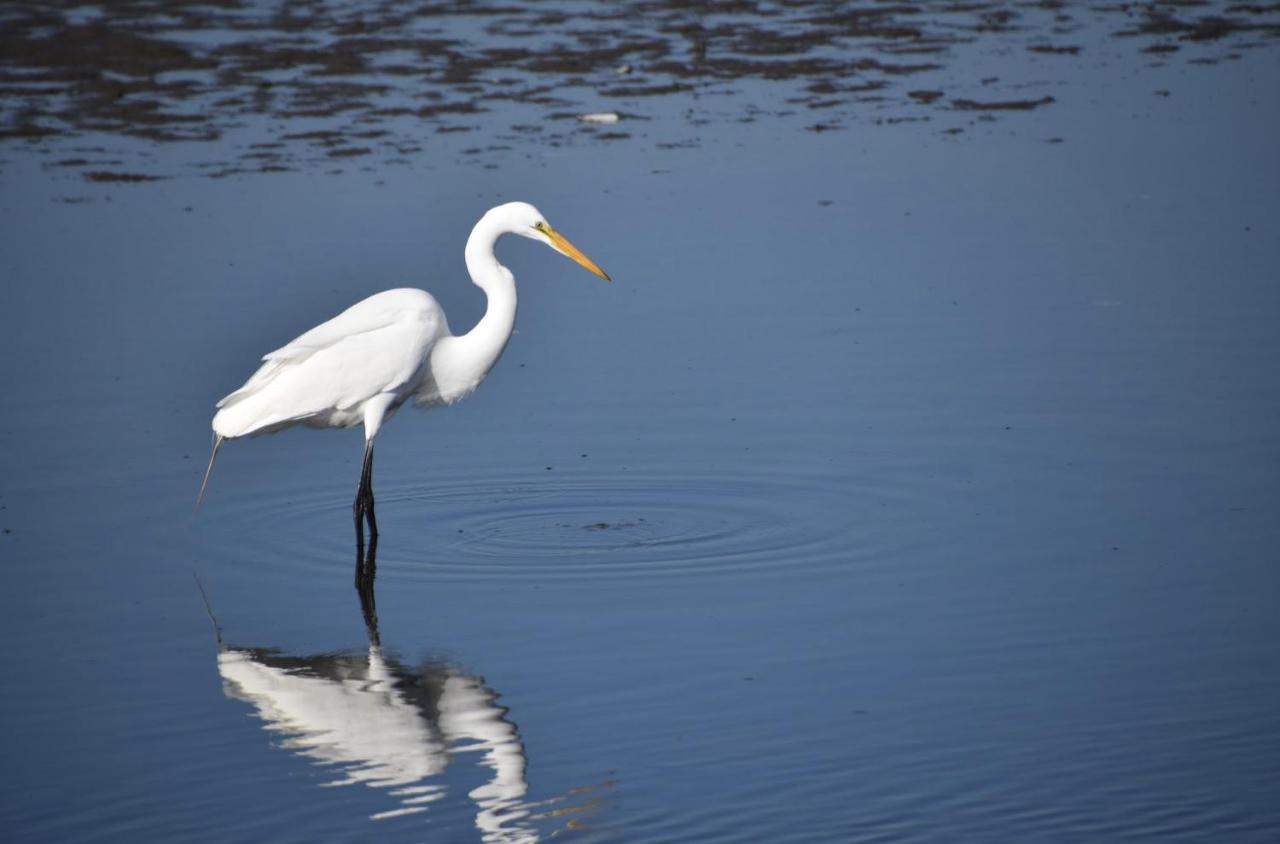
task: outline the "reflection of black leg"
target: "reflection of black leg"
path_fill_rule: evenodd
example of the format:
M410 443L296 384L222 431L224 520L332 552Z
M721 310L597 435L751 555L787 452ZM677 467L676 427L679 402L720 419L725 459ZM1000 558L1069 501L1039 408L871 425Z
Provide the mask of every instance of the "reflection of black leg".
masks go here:
M353 512L359 552L363 554L364 538L364 520L368 522L371 541L376 539L378 533L374 511L374 500L372 486L372 470L374 441L370 438L366 443L361 477L356 498L353 504Z
M358 535L357 540L355 573L354 584L357 590L363 589L366 584L371 584L376 574L376 552L378 539L376 535L371 536L367 551L362 537Z
M374 510L374 500L372 486L372 472L374 440L369 438L366 442L360 482L353 509L357 542L357 554L355 576L355 585L360 601L370 643L376 646L380 644L377 619L374 586L376 575L376 553L378 541L378 532ZM367 519L369 530L369 544L366 552L364 537L364 524Z
M367 555L362 543L358 544L355 583L370 643L376 646L380 645L374 586L376 577L376 553L378 540L376 532L371 534Z

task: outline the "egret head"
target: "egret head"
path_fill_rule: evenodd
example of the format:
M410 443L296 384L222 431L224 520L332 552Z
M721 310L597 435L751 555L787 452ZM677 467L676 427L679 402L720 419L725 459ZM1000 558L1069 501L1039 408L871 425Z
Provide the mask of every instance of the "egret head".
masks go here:
M570 258L594 274L607 281L611 278L566 238L552 227L538 209L528 203L520 202L511 202L493 209L490 213L500 213L507 231L541 242Z

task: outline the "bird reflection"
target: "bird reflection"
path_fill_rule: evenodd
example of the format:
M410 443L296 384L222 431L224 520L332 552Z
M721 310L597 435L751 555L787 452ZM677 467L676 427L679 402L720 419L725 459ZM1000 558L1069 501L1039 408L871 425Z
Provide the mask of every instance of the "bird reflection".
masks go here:
M376 554L378 539L376 532L371 537L367 550L362 535L357 533L355 577L354 583L360 602L363 616L371 647L381 647L376 610L376 597L374 588L376 577Z
M533 803L527 802L526 755L516 726L484 680L444 661L428 661L414 667L384 653L378 632L373 581L376 553L376 539L358 565L356 586L370 641L366 652L293 657L274 649L226 646L218 629L218 667L227 696L251 704L268 730L285 737L278 745L336 773L331 786L359 785L388 790L396 805L370 816L377 820L424 812L448 794L441 777L452 760L464 754L478 754L477 767L486 770L487 781L468 792L481 841L508 844L539 841L540 835L534 822L564 817L572 828L599 805L592 793L610 783L570 791L577 805L568 805L569 795Z

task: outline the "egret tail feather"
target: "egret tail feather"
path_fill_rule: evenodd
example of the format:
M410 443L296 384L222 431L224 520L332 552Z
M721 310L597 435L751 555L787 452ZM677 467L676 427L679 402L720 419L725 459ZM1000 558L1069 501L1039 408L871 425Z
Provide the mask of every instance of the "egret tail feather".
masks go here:
M193 512L198 511L204 497L209 479L219 450L225 438L224 436L215 434L213 443L211 456L203 478Z

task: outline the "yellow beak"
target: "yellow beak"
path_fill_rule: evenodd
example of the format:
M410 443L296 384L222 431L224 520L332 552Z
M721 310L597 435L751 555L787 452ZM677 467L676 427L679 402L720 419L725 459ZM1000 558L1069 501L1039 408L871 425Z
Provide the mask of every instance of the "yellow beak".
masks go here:
M554 248L573 260L592 273L607 281L611 281L610 277L597 265L579 250L559 232L547 225L543 230L550 239Z

